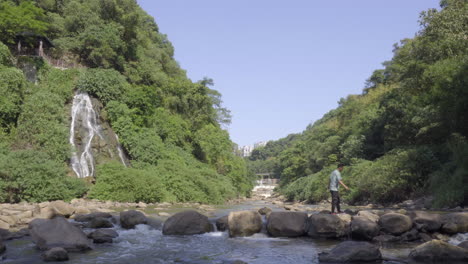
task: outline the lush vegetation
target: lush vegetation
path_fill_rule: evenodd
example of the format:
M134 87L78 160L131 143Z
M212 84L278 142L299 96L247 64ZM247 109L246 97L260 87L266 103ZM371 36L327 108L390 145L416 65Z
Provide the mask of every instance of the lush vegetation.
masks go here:
M1 191L0 202L39 201L58 199L70 199L84 194L89 187L88 197L106 200L155 202L160 201L193 201L209 203L219 203L227 199L248 195L252 187L252 180L248 175L245 162L233 154L233 144L222 125L230 122L229 111L222 107L221 95L211 88L213 80L206 78L197 82L190 81L173 57L174 49L164 34L160 33L155 21L132 0L53 0L19 1L6 0L0 3L0 99L0 185ZM70 105L75 91L83 91L99 99L103 104L102 116L119 136L121 143L131 160L131 169L112 162L98 165L95 185L87 186L80 180L73 179L71 170L66 168L72 151L68 142ZM12 56L10 52L15 50L15 36L23 32L30 32L48 37L56 45L47 53L51 57L78 64L79 68L63 70L55 69L40 59ZM36 84L26 81L22 72L16 65L33 65L38 71Z
M441 11L433 9L420 13L421 29L413 39L406 39L395 45L393 60L383 63L384 68L376 70L367 81L362 94L349 96L340 100L338 108L331 111L300 134L270 143L254 152L249 162L251 167L274 171L281 179L280 191L290 199L316 202L328 197L327 188L328 177L339 161L348 164L343 173L344 181L352 188L350 192L342 192L345 199L351 203L391 203L427 195L434 195L434 206L453 206L467 204L468 188L468 73L468 2L461 0L447 0L441 2Z

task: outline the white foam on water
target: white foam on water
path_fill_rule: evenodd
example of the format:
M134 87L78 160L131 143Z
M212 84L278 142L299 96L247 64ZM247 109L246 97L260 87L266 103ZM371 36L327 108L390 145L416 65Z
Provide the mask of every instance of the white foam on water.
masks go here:
M449 239L448 243L455 245L457 245L464 241L468 241L468 233L460 233L453 236Z
M289 239L282 238L270 237L266 234L262 233L257 233L253 235L248 237L242 237L242 239L250 240L261 241L289 241Z

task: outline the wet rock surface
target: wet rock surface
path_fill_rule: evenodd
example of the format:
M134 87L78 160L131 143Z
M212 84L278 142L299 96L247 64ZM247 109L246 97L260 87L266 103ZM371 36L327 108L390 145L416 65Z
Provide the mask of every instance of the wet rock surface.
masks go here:
M68 222L64 217L56 217L52 219L36 219L31 222L29 226L31 236L37 247L41 250L46 250L55 247L61 247L69 251L83 251L91 249L91 243L82 230Z
M339 244L330 251L328 252L323 252L319 254L319 259L320 263L359 263L374 262L382 260L382 255L380 251L378 246L367 242L346 241Z
M192 210L180 212L172 216L167 219L164 223L162 231L164 235L189 235L202 234L208 232L210 232L214 230L213 226L205 215L201 214L196 211Z
M238 211L236 212L231 212L228 217L229 233L230 237L235 237L250 236L261 231L262 227L262 220L261 216L258 212L254 211Z
M429 263L439 262L442 263L449 263L453 261L468 261L468 249L452 245L448 243L441 241L437 240L433 240L420 245L415 248L410 252L409 257L414 260Z
M308 217L306 213L300 212L271 212L268 218L267 225L267 229L269 234L274 237L297 237L306 234L308 222Z

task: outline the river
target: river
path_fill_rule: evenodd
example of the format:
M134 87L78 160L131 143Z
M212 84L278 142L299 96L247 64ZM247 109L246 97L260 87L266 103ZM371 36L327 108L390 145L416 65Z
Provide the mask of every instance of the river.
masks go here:
M341 241L333 240L320 240L307 237L297 238L276 238L268 237L265 232L257 234L251 237L239 238L229 238L228 232L213 232L200 235L188 236L163 236L160 228L156 228L146 225L138 225L136 229L126 230L116 226L116 230L119 234L112 244L95 244L95 249L84 253L70 253L70 260L63 263L113 263L117 264L132 263L138 264L151 263L187 263L206 264L217 263L224 264L233 263L237 260L252 264L285 264L318 263L318 253L330 249ZM43 263L40 257L41 252L36 249L28 236L17 240L6 241L7 250L4 256L3 263ZM231 211L255 209L267 206L276 211L285 210L266 201L260 200L254 200L235 205L218 207L210 213L213 223L218 217L226 215ZM418 244L412 243L394 243L390 245L383 245L382 250L384 257L394 259L405 259L411 249ZM462 236L453 238L457 240L464 240L468 238L467 233ZM94 229L83 229L87 234ZM190 208L177 208L178 211ZM385 263L399 263L390 261Z

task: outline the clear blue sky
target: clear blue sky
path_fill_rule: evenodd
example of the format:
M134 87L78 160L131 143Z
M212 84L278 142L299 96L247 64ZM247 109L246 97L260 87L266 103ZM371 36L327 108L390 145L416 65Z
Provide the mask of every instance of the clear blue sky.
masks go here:
M194 82L206 77L214 79L215 89L221 92L225 107L231 110L233 117L228 130L233 141L240 145L252 144L259 141L276 140L289 134L302 132L307 125L321 118L325 113L337 107L339 99L348 95L361 93L365 81L375 69L382 68L381 63L392 58L392 45L403 38L412 38L420 28L418 21L420 12L429 8L439 8L439 0L355 0L316 1L304 0L233 0L229 1L211 0L137 0L141 7L154 18L162 33L166 34L175 48L175 58Z

